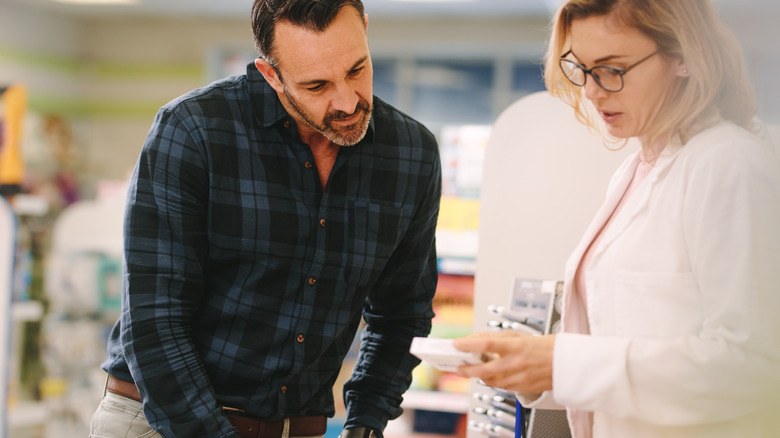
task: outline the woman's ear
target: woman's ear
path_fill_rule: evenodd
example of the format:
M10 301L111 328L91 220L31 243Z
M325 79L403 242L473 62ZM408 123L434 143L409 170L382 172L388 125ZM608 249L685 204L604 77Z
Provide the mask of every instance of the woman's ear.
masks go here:
M255 66L272 88L279 93L283 93L284 87L282 83L281 78L276 70L267 60L260 58L256 58L254 62Z
M690 70L686 64L682 62L681 61L677 67L677 76L682 77L689 77L691 74Z

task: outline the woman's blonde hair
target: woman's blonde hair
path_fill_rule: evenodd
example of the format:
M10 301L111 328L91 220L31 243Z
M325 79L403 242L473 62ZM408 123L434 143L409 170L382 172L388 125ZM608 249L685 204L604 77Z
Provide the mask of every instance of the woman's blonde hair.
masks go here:
M582 88L572 85L563 74L559 66L559 59L570 47L570 32L573 21L592 16L608 16L617 23L636 29L654 41L660 53L666 57L683 61L690 72L676 95L651 123L643 134L645 144L654 145L658 141L684 143L699 131L712 116L718 115L747 129L753 129L752 120L756 113L755 95L747 74L740 46L734 37L720 21L710 0L568 0L558 11L553 19L544 75L546 85L551 94L559 97L574 108L578 119L592 128L596 127Z

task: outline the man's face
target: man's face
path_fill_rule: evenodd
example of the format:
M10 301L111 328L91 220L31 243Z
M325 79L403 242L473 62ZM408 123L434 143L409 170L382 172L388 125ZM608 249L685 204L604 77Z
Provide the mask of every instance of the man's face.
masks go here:
M304 139L312 135L322 135L332 142L342 146L351 146L356 144L364 137L368 127L372 108L372 85L373 73L365 27L356 10L351 7L344 7L326 30L319 33L283 22L277 24L275 38L275 53L279 75L259 67L279 95L284 106L297 123L300 135Z

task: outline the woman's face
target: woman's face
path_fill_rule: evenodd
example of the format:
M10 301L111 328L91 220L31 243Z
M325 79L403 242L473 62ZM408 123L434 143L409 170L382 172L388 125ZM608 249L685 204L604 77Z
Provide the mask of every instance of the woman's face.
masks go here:
M624 84L623 89L617 92L609 92L600 87L591 75L587 76L584 88L585 95L594 105L611 135L619 138L642 137L657 115L679 87L679 81L684 72L682 64L678 61L670 61L658 53L632 68L623 77ZM652 40L634 28L616 24L608 16L594 16L573 21L570 32L571 42L571 58L588 69L598 65L606 65L623 68L629 67L657 51L657 46Z

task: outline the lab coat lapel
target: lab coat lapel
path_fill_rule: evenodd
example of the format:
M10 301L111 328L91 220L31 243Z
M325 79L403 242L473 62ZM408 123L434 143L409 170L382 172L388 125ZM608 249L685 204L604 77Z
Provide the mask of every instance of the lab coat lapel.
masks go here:
M631 156L619 170L615 173L608 189L606 198L597 212L583 236L578 246L572 254L567 271L571 278L566 278L571 281L588 247L605 225L611 216L629 185L640 161L638 153Z
M606 230L600 243L593 256L596 256L610 246L628 227L634 221L638 215L648 207L654 187L658 184L660 176L671 166L678 154L680 148L671 146L665 149L646 178L627 200ZM630 183L639 164L639 157L637 153L636 162L632 162L631 171L625 178L624 185L612 195L619 203Z
M584 234L579 244L572 253L567 262L565 271L564 294L564 302L562 316L562 328L564 332L588 333L587 313L579 296L574 291L574 276L587 248L607 222L620 201L622 195L627 188L639 163L638 155L636 154L627 159L614 175L610 183L605 200Z

